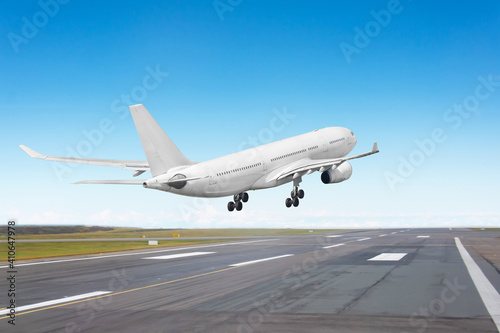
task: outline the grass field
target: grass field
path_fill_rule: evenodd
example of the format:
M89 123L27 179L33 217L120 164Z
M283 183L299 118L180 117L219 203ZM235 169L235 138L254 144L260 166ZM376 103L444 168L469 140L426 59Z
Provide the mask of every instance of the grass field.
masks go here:
M166 240L160 240L158 246L149 246L147 240L135 241L90 241L80 242L76 241L68 242L16 242L16 260L43 258L72 255L95 254L124 250L149 249L172 246L180 246L209 243L233 241L239 237L254 236L278 236L340 232L345 230L319 229L310 231L309 229L203 229L153 229L131 228L112 228L112 230L82 232L60 233L62 231L66 232L70 228L62 226L49 228L43 227L34 231L38 234L27 234L21 233L16 236L16 240L39 239L47 240L56 239L99 239L130 238L162 238L171 237L176 233L182 237ZM229 237L222 239L200 239L188 240L189 237ZM2 238L6 236L0 234Z
M175 230L171 229L151 229L129 228L115 228L110 231L105 231L78 233L44 234L34 235L18 235L17 239L61 239L118 238L140 238L144 236L147 238L152 238L171 237L175 234L180 234L181 237L234 237L257 236L282 236L289 235L310 234L309 229L268 229L264 228L260 229L179 229ZM325 229L314 229L312 233L338 232L347 230Z
M173 240L167 240L159 241L159 246L150 246L146 240L142 241L116 241L108 242L104 241L66 242L16 243L16 260L43 258L63 256L89 254L97 254L124 250L145 249L150 249L152 250L160 248L176 246L182 246L200 244L234 241L238 239L227 239L219 240L215 239L205 240L186 240L177 239ZM5 253L4 261L7 261L7 253Z

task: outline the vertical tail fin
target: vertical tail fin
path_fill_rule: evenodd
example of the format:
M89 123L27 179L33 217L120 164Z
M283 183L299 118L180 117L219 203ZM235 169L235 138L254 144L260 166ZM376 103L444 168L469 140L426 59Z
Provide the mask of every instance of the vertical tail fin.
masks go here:
M162 129L147 110L142 104L129 106L129 107L149 165L152 175L156 176L167 172L170 168L183 165L189 165L194 163L186 158L179 150Z

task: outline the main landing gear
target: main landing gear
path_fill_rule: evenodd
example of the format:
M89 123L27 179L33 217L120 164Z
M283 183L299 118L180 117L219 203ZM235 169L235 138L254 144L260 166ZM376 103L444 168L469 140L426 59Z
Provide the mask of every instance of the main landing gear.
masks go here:
M248 201L249 197L248 193L244 192L243 193L235 194L233 197L234 201L232 201L228 202L227 207L230 212L234 210L235 208L237 211L241 211L243 207L243 203Z
M287 208L289 208L293 205L295 207L297 207L299 204L299 199L305 198L304 197L304 192L301 188L299 191L298 186L294 186L293 190L291 192L291 198L287 198L285 201L285 204Z
M294 175L293 180L293 189L291 192L291 198L286 198L285 203L286 207L289 208L293 205L296 208L299 204L299 199L305 198L304 197L304 192L301 188L299 191L299 186L302 180L301 176L299 175Z

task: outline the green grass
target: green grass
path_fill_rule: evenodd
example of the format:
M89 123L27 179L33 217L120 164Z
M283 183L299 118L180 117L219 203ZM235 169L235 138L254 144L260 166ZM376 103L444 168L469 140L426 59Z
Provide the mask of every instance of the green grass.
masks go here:
M17 239L87 239L110 238L140 238L143 236L149 238L172 237L173 234L179 234L183 237L234 237L257 236L281 236L290 235L311 234L308 229L268 229L264 228L256 229L179 229L164 229L166 230L156 229L152 230L136 228L115 228L111 231L105 231L78 233L52 234L24 235L18 235ZM347 230L331 229L313 229L313 233L339 232Z
M16 260L43 258L74 255L95 254L125 250L144 249L155 249L174 246L181 246L210 243L234 241L238 239L227 239L219 240L215 239L205 240L186 240L176 239L174 240L160 240L158 246L150 246L146 240L142 241L88 241L80 242L76 241L72 242L38 242L32 243L20 242L16 243ZM7 251L4 251L4 261L7 261ZM7 248L7 244L2 244Z

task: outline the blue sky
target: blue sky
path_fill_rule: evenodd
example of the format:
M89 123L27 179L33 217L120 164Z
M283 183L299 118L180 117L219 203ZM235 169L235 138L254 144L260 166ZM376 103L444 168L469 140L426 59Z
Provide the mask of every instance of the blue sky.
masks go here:
M20 224L84 224L150 227L285 227L324 228L347 227L500 226L498 195L500 76L500 3L496 1L473 2L391 1L181 1L119 1L93 2L43 0L2 3L1 38L0 95L2 161L0 165L4 189L0 206L1 219L17 218ZM323 185L317 173L303 178L306 195L298 209L285 209L284 202L292 185L252 193L242 212L229 214L225 208L228 199L196 199L130 186L71 185L81 179L131 179L131 172L120 169L79 165L73 168L29 158L17 145L24 144L47 155L65 155L72 151L85 152L85 157L146 160L126 105L143 103L185 155L198 162L236 151L254 139L263 144L329 126L345 126L354 131L359 142L353 153L367 152L376 140L382 153L353 162L353 178L341 184ZM270 123L277 113L290 115L282 129L269 133ZM106 134L99 127L102 121L110 124ZM88 133L95 135L89 147Z

